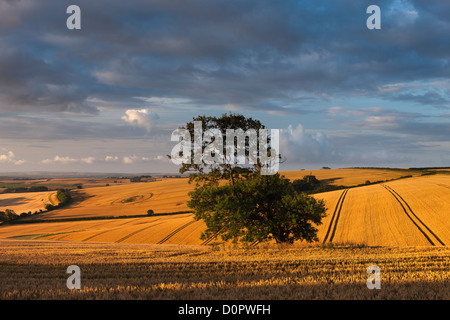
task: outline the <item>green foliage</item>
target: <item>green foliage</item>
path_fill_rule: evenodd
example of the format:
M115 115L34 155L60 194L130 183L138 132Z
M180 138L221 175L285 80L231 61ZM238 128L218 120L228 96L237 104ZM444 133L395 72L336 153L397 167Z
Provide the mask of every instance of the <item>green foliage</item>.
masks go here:
M70 190L66 189L58 189L57 192L57 198L60 202L60 206L63 206L69 204L72 200L70 193Z
M22 187L10 187L4 190L3 193L15 193L34 192L42 192L50 190L45 186L38 186L24 187L23 183L21 186Z
M220 235L225 240L240 241L246 243L256 241L265 241L273 239L278 243L291 243L296 240L317 241L317 230L313 225L321 225L321 220L325 215L325 205L323 200L318 200L303 193L299 193L294 190L290 181L278 174L269 176L255 175L246 179L220 186L205 185L197 188L190 193L191 199L187 205L194 210L195 218L204 220L208 229L203 233L202 238L205 239L213 235Z
M231 181L238 180L249 175L259 173L261 169L262 165L258 162L253 165L247 167L231 164L194 164L182 164L179 170L180 174L191 173L190 178L190 182L195 181L198 183L209 183L213 184L222 179L231 180ZM226 129L241 129L245 132L250 129L258 130L266 128L260 121L237 114L230 113L224 114L220 117L204 116L206 115L194 117L192 122L188 122L184 128L190 131L191 138L191 142L194 143L194 121L201 121L203 132L210 129L218 129L222 132L224 144L223 154L226 154ZM249 141L246 139L246 156L248 159ZM203 140L202 153L209 143ZM194 155L192 150L192 159Z
M297 192L311 194L331 191L338 190L346 187L340 186L332 185L319 181L315 176L311 175L306 175L302 179L294 180L292 183L293 187Z
M181 164L180 173L190 173L190 182L196 181L196 189L189 193L191 200L187 202L189 207L193 209L195 218L204 220L207 227L206 231L201 235L203 239L219 235L225 240L240 241L244 243L274 239L279 243L291 243L296 240L317 241L317 230L312 224L321 224L321 219L325 214L325 206L322 200L317 200L295 190L291 182L278 174L272 175L261 175L262 164L258 161L252 165L232 164ZM226 141L226 129L242 130L246 132L250 129L257 130L266 128L260 121L237 114L224 114L220 117L200 116L194 118L192 122L187 123L185 129L190 130L192 143L194 139L194 121L202 121L202 131L212 129L219 129L223 135L223 141ZM245 155L248 164L250 143L259 143L246 138ZM204 142L201 147L202 153L208 142ZM228 154L224 146L223 154ZM192 150L191 159L194 156Z
M46 203L45 208L47 211L51 211L57 208L55 207L57 206L55 206L51 204L47 204Z
M19 215L16 214L13 210L9 209L5 209L5 211L0 211L0 221L4 222L8 221L12 221L17 219L18 217L19 219Z

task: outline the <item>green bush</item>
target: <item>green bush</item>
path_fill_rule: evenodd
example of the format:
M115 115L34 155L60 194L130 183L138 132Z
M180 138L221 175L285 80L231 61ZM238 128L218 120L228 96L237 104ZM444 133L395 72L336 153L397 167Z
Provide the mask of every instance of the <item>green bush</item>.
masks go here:
M70 193L70 190L64 189L58 189L57 192L57 197L60 202L60 206L63 206L69 204L72 200Z
M11 221L16 219L19 218L19 215L14 212L14 211L10 209L6 209L3 213L3 211L0 211L0 221Z
M47 204L46 203L45 208L47 211L51 211L57 208L55 207L57 206L55 206L51 204Z

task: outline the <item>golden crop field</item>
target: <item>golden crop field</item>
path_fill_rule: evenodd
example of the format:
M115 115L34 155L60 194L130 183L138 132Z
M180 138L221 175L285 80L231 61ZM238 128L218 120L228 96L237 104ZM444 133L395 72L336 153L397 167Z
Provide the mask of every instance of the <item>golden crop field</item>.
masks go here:
M318 228L318 236L321 243L351 243L369 246L441 246L450 244L450 221L449 217L450 199L450 175L433 175L398 180L389 182L334 191L313 195L319 199L324 199L327 207L327 215ZM124 219L116 219L38 223L0 226L0 238L20 238L91 242L140 243L156 244L161 243L191 245L199 245L204 242L199 238L201 233L206 227L202 221L195 221L192 214L186 213ZM68 214L59 213L54 217L83 217L81 205L74 215L70 215L71 209L76 211L77 207L57 210ZM153 183L142 183L128 186L134 188L134 192L148 188ZM174 200L170 195L159 205L165 205ZM99 215L107 215L107 211L99 214L92 205L90 208ZM110 201L105 193L101 199ZM51 216L53 211L39 216ZM220 239L215 239L210 243L220 243ZM176 192L182 193L180 186ZM105 210L106 205L97 210ZM178 180L179 185L186 182ZM176 197L177 202L181 197Z
M450 175L438 174L408 178L370 185L351 187L350 181L359 184L355 176L350 178L348 188L314 195L326 201L327 215L318 229L319 243L312 244L302 243L281 247L271 243L263 243L251 248L239 247L214 239L200 240L200 234L206 227L202 221L195 221L191 213L164 214L151 216L105 219L98 217L143 214L150 208L157 212L172 212L186 209L187 192L193 187L184 179L178 179L75 190L75 203L67 207L38 215L44 221L22 224L0 224L0 299L449 299L449 294L450 192ZM82 269L82 289L70 291L66 287L66 268L74 263ZM368 276L366 270L369 265L378 265L382 273L382 290L368 290L365 283ZM51 221L57 218L80 218L74 221Z
M188 192L194 188L194 185L188 183L188 179L167 179L159 181L125 184L121 184L99 187L94 187L71 191L74 203L66 207L41 214L27 219L42 220L69 218L79 218L107 216L145 215L150 208L156 213L170 213L190 210L186 204L188 198Z
M40 220L89 217L134 215L145 214L150 209L157 213L169 213L187 211L191 210L185 205L188 198L188 192L194 188L194 184L189 184L187 179L161 179L151 182L130 183L129 179L72 179L31 180L32 183L45 185L45 183L74 185L83 184L83 189L72 190L72 195L75 203L69 206L36 216L29 217L26 219ZM300 179L311 173L321 180L333 181L335 185L353 186L363 184L368 180L372 182L377 181L382 181L399 178L406 175L418 175L416 171L398 170L372 169L324 169L308 171L307 170L280 172L291 180ZM44 208L46 202L32 193L16 193L12 194L0 194L0 209L12 209L17 213L34 211Z
M348 189L341 202L332 222L334 211L328 210L328 217L323 221L330 231L328 237L322 240L340 242L356 242L363 243L373 246L379 245L388 246L407 246L448 245L450 241L450 188L450 175L433 175L399 180L386 183ZM318 198L324 198L331 206L337 195L330 193L314 195Z
M56 205L59 201L57 200L55 191L48 191L44 192L40 192L18 193L12 193L0 194L0 211L4 211L6 209L10 209L14 210L18 214L25 212L33 212L41 210L39 209L45 210L45 204L51 204Z
M204 242L199 238L201 233L205 228L203 221L195 221L192 214L177 214L175 215L170 215L136 218L61 222L20 224L0 227L0 238L31 239L61 240L68 241L93 242L134 243L157 243L193 245L199 245Z
M306 175L313 175L320 180L327 180L331 182L335 185L350 186L354 186L366 183L366 181L376 182L379 181L385 181L411 175L414 176L419 176L422 174L418 171L403 169L394 170L392 169L345 168L343 169L329 169L309 170L285 171L279 172L287 178L291 180L301 179Z
M336 248L322 248L317 246L274 248L269 246L249 249L224 247L217 250L209 247L199 246L88 243L30 240L0 240L0 299L168 299L172 300L195 299L268 299L272 300L305 299L450 299L449 265L450 252L448 247L426 247L362 248L347 246ZM81 290L69 290L66 286L67 277L66 270L69 265L78 265L81 271ZM381 290L369 290L366 285L368 277L366 270L370 265L377 265L381 272Z

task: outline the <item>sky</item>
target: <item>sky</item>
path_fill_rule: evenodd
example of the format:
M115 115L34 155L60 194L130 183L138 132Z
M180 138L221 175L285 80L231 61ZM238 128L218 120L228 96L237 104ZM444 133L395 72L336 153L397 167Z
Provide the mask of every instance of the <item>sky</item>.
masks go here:
M308 0L299 1L231 0L129 0L88 1L82 0L0 0L0 172L56 171L103 172L177 172L179 168L166 158L176 143L170 140L172 131L199 115L219 116L230 111L260 120L267 128L280 129L280 151L285 160L281 166L282 170L355 167L415 167L450 166L450 40L450 2L445 0L338 1ZM68 5L77 4L81 10L81 30L69 30L66 25ZM381 8L381 29L368 30L366 7L376 3Z

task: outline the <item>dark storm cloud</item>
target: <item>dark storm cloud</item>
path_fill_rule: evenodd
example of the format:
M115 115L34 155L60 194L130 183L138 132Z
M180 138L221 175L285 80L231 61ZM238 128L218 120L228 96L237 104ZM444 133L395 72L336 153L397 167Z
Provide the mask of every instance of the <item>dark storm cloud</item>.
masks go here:
M450 44L446 39L450 28L450 6L444 1L403 1L377 1L382 10L382 30L370 31L364 26L367 18L365 11L371 1L132 1L77 1L82 11L82 31L69 31L65 27L67 1L49 1L41 2L22 0L3 3L0 23L2 38L0 50L0 110L35 111L65 111L91 113L98 112L97 106L90 99L99 98L112 101L130 98L134 96L184 98L199 106L232 104L255 110L276 110L288 104L300 109L305 107L298 99L305 96L321 101L323 95L342 96L354 95L377 96L379 87L387 84L435 79L448 77L450 72L448 60ZM407 101L415 97L410 95L397 95L386 99ZM427 99L416 101L428 104Z

